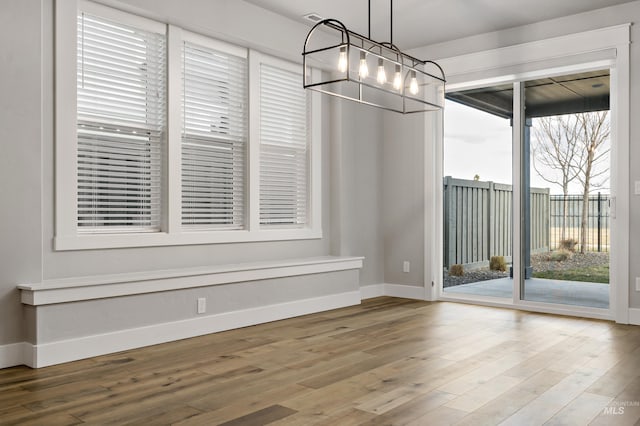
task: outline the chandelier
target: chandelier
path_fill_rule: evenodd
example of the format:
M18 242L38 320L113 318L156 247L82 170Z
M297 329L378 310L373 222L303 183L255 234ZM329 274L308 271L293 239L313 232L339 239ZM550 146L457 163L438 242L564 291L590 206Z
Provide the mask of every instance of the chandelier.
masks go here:
M445 75L441 67L434 61L418 59L402 52L393 42L393 0L390 0L390 42L378 42L371 39L371 0L368 1L368 38L347 29L343 23L335 19L325 19L318 22L311 28L305 40L303 52L304 88L403 114L439 110L444 107L444 97Z

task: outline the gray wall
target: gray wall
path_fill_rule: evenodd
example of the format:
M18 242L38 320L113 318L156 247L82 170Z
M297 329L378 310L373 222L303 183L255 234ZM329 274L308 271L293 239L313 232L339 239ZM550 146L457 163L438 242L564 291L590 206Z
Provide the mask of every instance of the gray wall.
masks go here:
M54 148L52 120L44 136L44 145L43 268L44 279L48 279L109 273L120 273L291 258L329 255L329 204L329 148L330 120L322 120L323 190L323 239L288 241L95 250L53 251L52 246L55 213L54 196ZM65 314L69 306L61 305L41 308L38 312L38 344L46 338L80 336L102 332L103 326L113 330L140 326L135 313L140 311L145 319L144 325L174 321L179 314L181 319L195 316L194 303L197 293L207 298L208 302L222 304L208 309L207 314L251 307L257 303L270 304L279 303L273 282L258 282L253 284L221 286L139 296L108 299L74 304L72 312ZM192 0L193 7L185 7L185 2L163 1L127 1L125 6L133 5L137 8L153 10L152 15L163 21L180 25L188 29L226 39L283 57L300 60L299 44L306 32L306 28L278 16L264 13L260 10L243 2L233 1L208 2ZM297 280L281 280L282 292L294 298L305 288L304 298L315 297L330 293L336 283L329 278L322 280L316 277L298 277ZM52 81L50 77L44 89L53 103ZM45 63L45 74L51 76L53 63L50 57ZM329 116L329 99L323 98L323 116ZM45 117L53 117L53 105L45 104ZM53 16L49 11L45 15L53 28ZM265 24L282 31L265 31ZM66 330L61 337L50 329ZM299 285L297 292L291 288L292 281ZM290 38L284 39L281 34L296 34ZM280 46L277 52L269 46ZM85 324L74 329L73 324ZM258 18L263 24L257 26Z
M4 0L0 17L0 61L2 65L0 83L0 131L2 152L0 156L0 194L3 203L0 212L0 346L25 340L35 343L37 337L33 332L36 319L34 310L21 305L16 285L22 283L38 283L43 279L208 265L324 255L329 254L329 209L331 204L329 196L329 150L330 120L323 120L323 239L233 244L226 244L55 252L53 248L55 210L54 201L54 56L53 33L54 25L53 0ZM119 7L152 10L152 16L184 27L289 59L300 60L300 43L309 28L240 1L191 1L191 7L186 7L185 2L132 1L118 3ZM247 299L260 300L262 290L272 291L264 286L257 289L258 293L247 293ZM149 315L153 317L162 304L149 304ZM329 116L329 101L325 98L322 103L324 116ZM106 302L112 307L121 303L117 298ZM325 287L316 289L319 296L325 292ZM280 31L265 31L265 28L278 28Z
M107 273L118 273L335 254L363 255L367 257L361 281L366 284L383 282L384 277L380 210L381 160L382 138L380 112L370 108L346 107L346 119L340 129L348 143L339 155L349 165L336 185L333 171L330 142L333 131L329 97L323 97L322 147L323 157L323 239L312 240L71 251L53 251L55 210L54 199L54 0L12 0L3 2L0 18L0 56L2 68L0 107L0 129L2 140L0 195L3 201L0 218L0 345L23 341L37 343L41 338L34 333L36 325L46 319L47 327L64 327L66 305L44 308L37 316L34 308L21 306L16 285L22 283L36 283L42 280ZM309 28L239 0L203 0L175 1L137 0L115 1L105 0L104 3L142 14L198 32L292 60L300 61L301 44ZM145 316L161 322L171 320L170 316L161 313L169 299L176 301L191 299L194 291L179 291L152 296L137 296L145 307ZM72 318L84 318L86 327L99 329L101 323L112 324L107 312L127 312L128 298L91 302L92 312L102 312L101 317L88 317L75 310L70 314ZM273 286L263 285L241 291L248 306L274 291ZM327 294L335 283L310 278L305 297ZM332 205L338 195L343 196L340 218L344 235L332 229ZM176 304L173 311L192 310L193 301ZM344 249L331 250L333 235L340 237L333 245ZM331 196L331 185L344 189Z
M424 176L425 146L425 116L421 114L405 115L384 111L352 102L338 99L332 101L332 135L331 139L332 183L331 191L332 197L331 215L332 253L343 255L365 255L365 265L361 272L360 286L382 283L422 286L424 282L425 254L424 246L425 224L425 180ZM402 267L405 260L410 262L410 273L404 273Z
M332 115L331 160L333 165L331 183L332 205L331 211L332 237L332 253L338 255L356 255L365 256L364 266L361 272L360 285L384 283L384 261L382 219L382 210L383 114L379 109L336 98L332 103Z
M391 113L385 113L384 118L383 207L384 257L384 278L386 283L421 286L424 284L425 252L424 242L425 232L425 114L402 115ZM403 261L410 261L410 273L403 272Z
M0 196L1 203L0 212L0 345L22 341L25 329L16 283L24 282L38 282L42 277L41 248L42 230L41 226L42 160L41 137L41 10L39 1L3 0L0 18Z
M41 306L37 314L38 330L37 343L41 344L123 330L191 319L201 317L196 312L196 299L203 297L207 299L206 316L255 308L307 299L333 295L347 291L358 291L358 273L355 269L328 273L244 282L181 290L85 301Z
M439 59L523 43L626 23L636 23L631 26L630 65L630 159L629 193L630 213L630 244L628 252L630 269L629 271L630 303L631 308L640 308L640 292L635 291L635 277L640 276L640 265L637 261L640 257L640 196L633 195L634 181L640 180L640 168L635 166L640 160L640 121L634 119L640 115L640 25L640 0L622 5L555 19L534 24L443 43L412 50L412 54L418 57Z
M35 324L35 311L20 304L16 284L37 282L47 279L108 273L116 273L323 255L330 253L330 210L333 202L330 198L331 168L329 139L332 132L328 98L323 97L323 207L324 238L320 240L293 241L73 251L55 252L53 248L55 210L54 201L54 88L53 1L22 0L4 4L0 31L3 69L0 123L2 131L2 181L0 188L4 205L13 207L0 209L1 226L0 345L26 340L35 343L36 337L26 323ZM380 113L370 108L360 109L351 105L346 107L347 118L344 123L344 139L349 141L341 155L350 166L344 170L344 186L341 219L345 232L336 243L344 249L331 252L367 256L362 283L377 283L383 280L383 261L380 225L381 131ZM125 2L106 2L199 32L254 48L289 59L300 60L300 44L309 28L239 1L191 1L188 8L183 2L130 0ZM113 299L105 302L117 310L117 305L125 308L127 300ZM148 303L148 313L152 318L163 303ZM259 301L263 286L250 296ZM265 31L265 28L278 28L278 31ZM18 180L20 185L9 185Z

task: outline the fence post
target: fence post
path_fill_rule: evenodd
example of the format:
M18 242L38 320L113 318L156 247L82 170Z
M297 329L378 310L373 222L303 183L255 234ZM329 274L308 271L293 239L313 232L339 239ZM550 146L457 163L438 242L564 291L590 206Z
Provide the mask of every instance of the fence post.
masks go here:
M598 192L597 199L597 251L601 253L601 194L602 193Z
M495 186L494 182L490 181L488 189L488 196L487 227L487 239L488 259L495 255L495 246L494 230L495 224L495 205L494 207L495 199Z
M444 236L444 266L448 268L455 262L455 239L456 231L455 233L456 221L455 223L456 216L454 213L454 201L452 184L450 175L444 178L444 225L445 229Z
M547 238L547 251L551 251L551 198L550 189L549 191L548 189L546 198L547 206L547 212L545 216L546 220Z
M545 243L545 247L544 251L551 251L551 218L550 220L551 212L551 208L550 189L546 188L544 192L543 222L542 227L546 231L544 236L546 240Z

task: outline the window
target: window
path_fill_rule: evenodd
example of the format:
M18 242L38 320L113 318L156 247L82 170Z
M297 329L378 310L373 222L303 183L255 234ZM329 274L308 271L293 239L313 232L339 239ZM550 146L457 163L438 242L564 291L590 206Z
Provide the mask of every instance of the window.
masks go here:
M260 224L268 226L280 226L287 225L302 226L307 223L308 149L307 117L308 113L307 94L303 88L300 74L262 63L260 70Z
M125 232L158 230L160 226L160 173L162 149L166 126L165 97L166 76L165 65L165 36L81 12L78 16L77 88L77 223L79 232Z
M247 68L246 57L237 56L188 42L184 42L182 78L183 82L182 99L182 223L185 227L211 229L225 228L230 229L241 229L244 225L245 210L244 206L245 188L247 125Z
M309 95L302 88L301 66L85 0L56 2L56 224L55 249L60 250L320 238L320 180L320 102L317 94Z

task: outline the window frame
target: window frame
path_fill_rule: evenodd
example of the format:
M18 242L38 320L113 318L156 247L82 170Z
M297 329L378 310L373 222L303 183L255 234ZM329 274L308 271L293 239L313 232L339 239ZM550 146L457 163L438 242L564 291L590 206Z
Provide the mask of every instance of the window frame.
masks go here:
M82 36L77 41L77 63L83 63L82 72L79 68L74 73L78 78L82 75L82 90L76 85L76 119L75 137L77 152L75 156L77 184L76 190L78 214L76 225L78 232L83 234L135 232L157 232L160 228L162 190L161 185L162 165L166 140L166 53L166 31L155 23L129 19L116 13L95 13L90 6L77 14L76 29L82 26ZM152 64L150 75L142 70L139 81L137 76L123 79L119 71L113 78L111 88L117 85L118 89L100 98L100 90L109 90L101 76L105 66L94 56L97 52L90 52L89 58L84 56L84 41L86 36L89 44L97 43L101 45L108 43L110 37L103 34L114 20L120 26L149 34L164 46L160 56L146 54L145 61ZM95 106L87 99L94 99L91 94L95 92L101 101L108 101L113 93L116 97L111 101L125 108L125 98L139 106L141 116L123 118L114 113L114 107L102 109L98 101ZM115 178L119 186L125 185L134 192L121 188L116 192L119 197L125 197L139 203L148 203L148 208L135 207L128 203L119 204L114 208L105 205L106 188L98 189L104 185L110 188ZM114 158L109 155L102 158L105 151L111 152L135 148L137 155L129 154L125 161L121 156L119 165L114 167ZM136 89L145 88L141 98L132 98L126 91L126 86L134 84ZM111 63L118 67L129 67L131 59L117 57ZM116 30L113 43L129 43L120 29ZM122 221L141 220L143 224L113 224ZM110 138L120 138L117 149L108 142ZM146 138L147 150L139 149ZM97 17L98 21L91 25L92 17ZM158 87L160 92L154 95L155 89L149 87ZM102 214L102 208L113 210ZM89 64L85 75L85 59ZM95 132L102 132L101 136L95 137ZM163 111L159 115L150 111ZM147 35L135 36L147 39ZM137 194L135 200L131 199L133 194ZM119 129L114 133L113 125ZM98 224L90 225L97 220Z
M295 232L305 228L298 225L266 225L261 223L260 212L260 179L261 125L261 100L259 96L261 89L261 78L260 69L263 64L290 72L299 72L300 70L296 64L256 52L251 50L249 59L250 67L249 73L250 83L250 93L256 94L256 98L250 100L250 140L253 141L250 152L251 158L252 170L258 170L250 178L250 187L252 191L250 198L258 204L257 209L252 209L250 218L252 228L273 234ZM309 139L307 146L308 153L307 168L307 215L305 227L320 230L320 211L315 208L321 204L319 187L321 170L318 163L312 160L321 156L320 143L313 143L320 140L318 135L319 129L318 120L315 115L321 107L318 94L313 91L306 91L308 112L307 117L311 124L307 129Z
M249 110L250 96L248 88L248 63L249 57L248 50L181 29L173 26L169 26L170 39L176 39L177 51L175 48L171 53L176 55L178 59L171 57L169 65L174 67L178 61L179 68L174 71L179 73L178 84L173 84L172 88L177 88L171 99L178 99L179 103L174 111L179 113L170 114L170 120L176 120L171 128L178 128L174 138L180 138L180 146L168 157L173 160L179 160L174 164L170 164L170 170L180 170L179 175L172 180L181 182L173 191L179 191L179 196L176 196L176 203L180 203L180 207L174 214L179 223L174 224L174 230L179 229L183 232L195 233L200 232L219 232L225 230L225 227L210 228L185 225L182 220L182 187L181 183L182 171L182 135L183 113L182 108L183 68L182 48L185 42L205 48L243 58L246 63L245 73L246 77L247 106L245 111L248 117ZM245 172L244 187L244 220L243 227L234 229L227 227L230 232L246 229L248 196L247 191L247 179L249 164L247 152L249 144L249 123L246 119L244 168Z
M259 156L260 148L259 131L256 113L259 109L259 76L256 72L261 62L302 73L301 65L263 54L254 50L216 40L178 27L84 0L56 2L55 101L55 229L53 245L55 251L114 248L293 240L322 239L321 214L321 153L321 95L313 91L307 94L310 103L308 185L308 222L304 228L270 228L260 227L259 210ZM77 28L76 19L79 10L147 30L166 34L167 58L167 139L163 151L160 230L156 232L79 233L77 223L77 95L76 82ZM184 40L233 54L241 53L248 56L248 131L245 204L246 212L245 229L194 230L184 229L181 222L181 148L182 46Z

